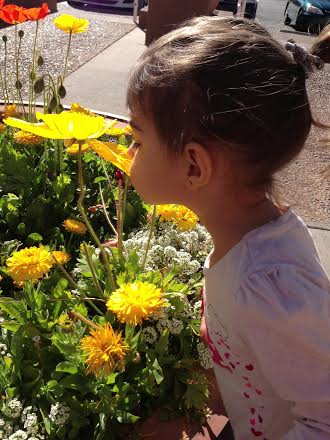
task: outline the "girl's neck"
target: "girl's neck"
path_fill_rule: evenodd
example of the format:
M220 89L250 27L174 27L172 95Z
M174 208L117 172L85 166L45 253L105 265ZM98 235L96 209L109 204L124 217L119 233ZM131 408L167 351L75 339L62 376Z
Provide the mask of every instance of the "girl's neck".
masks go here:
M224 206L216 210L212 209L206 210L204 215L201 215L201 222L208 230L212 237L214 244L214 249L211 256L210 263L210 267L218 261L229 251L249 232L277 218L281 215L281 210L270 200L266 196L252 203L238 203L229 202L229 206Z

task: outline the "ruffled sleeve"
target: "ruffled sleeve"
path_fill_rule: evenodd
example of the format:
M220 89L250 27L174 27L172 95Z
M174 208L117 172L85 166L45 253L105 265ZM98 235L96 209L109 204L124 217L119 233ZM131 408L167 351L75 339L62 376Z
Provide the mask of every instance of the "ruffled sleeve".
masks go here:
M294 428L285 434L280 440L330 440L330 295L329 280L321 270L314 273L296 266L279 265L245 276L241 284L236 297L241 337L254 353L262 373L282 400L292 402L292 414L295 420Z

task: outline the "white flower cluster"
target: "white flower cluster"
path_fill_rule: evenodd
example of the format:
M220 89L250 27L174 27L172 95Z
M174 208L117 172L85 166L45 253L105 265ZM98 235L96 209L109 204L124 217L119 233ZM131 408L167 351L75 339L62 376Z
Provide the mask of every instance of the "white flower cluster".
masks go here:
M10 399L2 410L3 414L10 418L14 418L12 419L18 418L21 414L23 408L23 404L16 398L12 398L14 399Z
M184 322L176 318L163 317L158 320L158 321L156 325L157 330L161 333L166 329L168 329L171 334L177 335L181 333L184 328Z
M57 426L61 426L63 425L69 420L70 416L70 408L58 402L55 404L51 405L51 411L50 409L49 419Z
M209 350L202 341L197 344L197 350L199 358L200 365L205 369L209 369L213 368L213 361Z
M6 344L2 343L0 343L0 354L3 356L7 354L8 350L8 348Z
M157 333L154 327L150 326L146 327L142 330L141 335L142 338L146 343L153 344L156 342L157 338Z
M38 421L36 410L29 406L23 409L23 405L21 401L16 398L13 398L8 401L1 410L5 418L0 418L0 440L43 440L44 436L39 432ZM18 425L23 423L23 427Z
M146 264L146 269L151 270L175 267L179 268L180 277L183 281L187 280L192 275L200 270L206 257L212 248L212 241L210 236L203 226L197 225L194 230L180 232L171 222L164 222L159 225L158 230L151 239L150 248ZM140 262L143 260L145 253L149 236L149 228L145 228L131 234L124 244L127 251L135 250L140 258Z

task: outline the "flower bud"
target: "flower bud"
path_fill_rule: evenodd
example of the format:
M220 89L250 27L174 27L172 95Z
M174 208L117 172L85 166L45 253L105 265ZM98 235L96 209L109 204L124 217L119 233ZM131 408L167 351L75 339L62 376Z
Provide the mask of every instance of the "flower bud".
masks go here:
M48 107L49 113L51 113L56 109L58 102L57 104L57 100L55 96L54 95L51 99Z
M90 206L88 209L89 212L94 213L99 210L103 208L103 205L101 204L96 204L98 205Z
M17 80L15 83L15 88L18 90L22 89L22 85L21 81Z
M37 61L38 66L41 67L44 63L44 61L41 55L39 55Z
M23 38L24 35L24 31L23 30L19 30L18 34L19 38Z
M36 94L41 94L43 91L45 86L43 78L42 77L38 79L34 84L34 90Z
M64 86L62 85L64 84L61 84L58 90L58 96L59 94L60 98L64 98L66 95L66 90Z
M30 73L30 77L31 81L35 81L36 77L36 75L34 71L31 71Z
M124 180L124 173L120 170L116 170L115 173L115 177L118 182L123 182Z
M64 108L62 104L58 104L57 109L59 114L60 113L65 110L64 109Z
M5 35L3 35L2 38L3 42L6 44L8 40L7 36Z

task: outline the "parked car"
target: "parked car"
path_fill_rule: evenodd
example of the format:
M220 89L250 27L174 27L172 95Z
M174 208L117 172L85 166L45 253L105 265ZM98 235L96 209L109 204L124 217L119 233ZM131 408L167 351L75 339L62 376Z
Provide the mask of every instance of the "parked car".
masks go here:
M284 14L284 23L287 25L293 25L298 30L314 32L318 33L325 26L330 23L330 0L288 0Z
M134 0L68 0L68 3L72 5L76 5L83 4L91 5L105 7L117 8L128 9L133 9L134 5ZM139 10L147 4L147 0L138 0Z
M235 15L237 14L238 2L238 0L220 0L217 9L231 12ZM247 18L254 19L256 15L259 0L247 0L245 12L245 17Z

